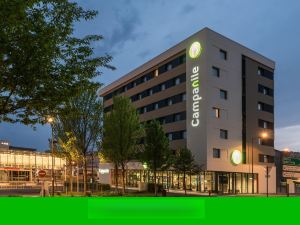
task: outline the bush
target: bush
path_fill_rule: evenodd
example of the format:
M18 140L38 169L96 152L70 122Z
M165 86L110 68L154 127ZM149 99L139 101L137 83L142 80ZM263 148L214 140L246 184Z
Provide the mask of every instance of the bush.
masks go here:
M153 183L148 183L148 192L153 193L155 193L155 184ZM162 192L163 188L162 184L156 184L157 186L157 190L158 194L160 192Z

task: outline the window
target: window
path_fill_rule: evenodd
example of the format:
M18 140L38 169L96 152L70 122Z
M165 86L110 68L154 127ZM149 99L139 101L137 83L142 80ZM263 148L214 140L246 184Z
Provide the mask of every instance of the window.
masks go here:
M151 89L149 89L149 95L151 96L153 94L153 90Z
M158 75L158 69L156 69L154 73L156 78Z
M168 134L168 138L171 142L173 138L172 136L172 133L170 133Z
M175 85L181 84L180 83L180 78L176 78L175 81Z
M158 103L155 103L154 106L154 108L156 111L159 107Z
M274 147L274 139L270 138L264 138L266 139L262 138L258 138L258 143L259 145L263 145L271 147Z
M213 110L213 116L216 118L220 118L221 114L220 116L221 110L218 108L214 107L212 108Z
M274 93L273 94L273 89L267 87L260 84L258 84L258 92L263 94L266 95L273 97Z
M257 74L260 76L262 76L271 80L275 79L274 78L274 73L268 70L264 69L260 67L258 67Z
M228 139L228 131L223 129L220 129L220 138L223 139Z
M213 158L220 158L220 149L216 148L213 148Z
M269 129L274 129L274 124L271 122L260 119L258 121L258 125L260 128Z
M262 111L262 106L263 108L262 103L259 102L258 105L258 110L261 111Z
M228 95L227 97L227 91L221 89L220 92L220 98L226 100L227 100Z
M274 163L274 156L267 155L259 154L259 162L266 163Z
M187 139L187 132L185 131L183 131L183 139Z
M168 64L167 67L167 69L168 71L172 69L172 64Z
M166 89L166 85L164 84L162 84L161 87L161 91L165 90Z
M216 77L220 77L220 69L216 67L213 66L212 69L212 75Z
M275 112L274 111L274 106L261 102L258 102L258 109L259 111L263 111L271 113Z
M182 94L182 101L186 101L186 94L184 94L186 93Z
M219 54L220 52L220 58L224 60L227 60L227 52L224 50L220 49Z

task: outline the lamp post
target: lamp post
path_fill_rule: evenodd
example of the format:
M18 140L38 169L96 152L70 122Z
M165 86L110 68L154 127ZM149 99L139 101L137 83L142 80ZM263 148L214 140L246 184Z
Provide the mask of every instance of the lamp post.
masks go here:
M261 138L266 139L268 136L268 134L264 132L265 133L260 134L262 135L257 137L252 137L251 142L252 146L251 155L251 165L252 181L252 194L254 194L254 141L255 139L259 139Z
M52 163L52 177L51 175L52 181L52 197L54 197L54 151L53 144L54 146L53 137L53 128L54 118L52 117L48 117L47 121L51 126L51 147Z

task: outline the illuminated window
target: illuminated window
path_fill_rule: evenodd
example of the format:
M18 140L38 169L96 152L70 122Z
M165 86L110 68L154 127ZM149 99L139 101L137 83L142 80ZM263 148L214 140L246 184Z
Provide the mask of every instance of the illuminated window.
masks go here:
M159 73L158 69L156 69L155 72L155 77L157 77Z
M213 116L216 118L220 118L221 114L220 116L221 113L221 110L219 108L213 107Z
M262 109L262 104L260 103L258 103L258 110L261 111Z

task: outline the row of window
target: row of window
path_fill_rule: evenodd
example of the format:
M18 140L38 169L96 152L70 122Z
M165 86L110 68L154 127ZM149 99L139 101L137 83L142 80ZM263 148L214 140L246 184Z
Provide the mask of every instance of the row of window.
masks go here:
M153 87L132 96L131 99L132 102L139 100L148 96L150 96L156 93L172 87L180 84L186 81L186 75L185 73L166 81Z
M105 101L112 98L112 97L120 94L127 91L128 90L141 84L154 78L154 77L159 75L172 69L184 63L185 63L186 57L186 55L184 54L180 56L161 66L156 70L152 71L147 74L140 77L116 90L115 91L110 93L105 96L104 97L104 101Z
M167 133L166 134L166 135L170 141L184 139L186 139L186 131L184 130L180 131L178 131Z
M258 121L258 125L260 128L269 129L273 130L274 128L274 123L272 122L267 121L260 119Z
M266 163L274 163L274 156L267 155L259 154L259 162Z
M274 92L273 89L270 88L262 85L260 84L258 84L258 92L264 94L264 95L268 95L268 96L272 97L274 96Z
M274 113L274 106L272 105L266 104L268 103L258 102L258 106L257 106L259 111L263 111L271 113Z
M265 138L267 139L262 138L258 138L258 144L261 145L273 147L274 145L274 139L270 138Z
M186 120L186 111L182 112L181 112L173 114L158 118L157 119L161 124L165 124L181 121Z
M186 100L186 95L185 93L181 93L165 99L150 104L137 109L138 113L141 114L155 110L168 106L170 106Z
M274 163L274 156L259 154L259 162L266 163ZM213 158L221 158L221 149L217 148L213 148Z
M267 121L260 119L258 119L258 125L260 128L269 129L273 130L274 128L274 123L272 122ZM217 118L221 118L221 114L222 110L220 108L214 107L212 109L212 113L213 117Z
M257 71L257 74L260 76L262 76L271 80L274 80L274 76L273 72L267 70L260 67L259 67Z

